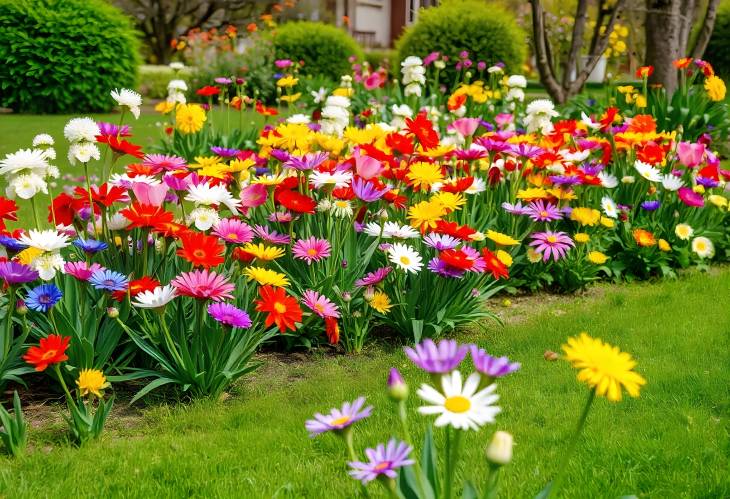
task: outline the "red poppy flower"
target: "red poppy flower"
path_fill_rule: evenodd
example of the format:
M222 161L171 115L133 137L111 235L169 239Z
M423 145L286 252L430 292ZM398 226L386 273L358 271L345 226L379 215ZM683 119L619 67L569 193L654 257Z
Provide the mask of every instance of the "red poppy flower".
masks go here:
M469 239L471 235L475 234L477 231L466 225L460 226L455 222L448 222L440 219L436 224L436 227L433 231L437 233L449 235L460 239L467 240Z
M154 176L162 172L163 168L157 165L136 163L127 165L126 170L129 177L133 178L138 175L143 175Z
M405 136L395 132L393 132L386 136L386 145L395 151L403 155L409 155L413 153L414 149L414 145L411 138Z
M34 366L36 371L44 371L50 365L62 362L68 359L65 353L71 338L70 336L64 337L54 334L50 334L45 338L41 338L39 342L39 346L33 346L29 348L23 358L28 363Z
M470 187L471 187L474 181L474 177L469 176L459 178L452 183L447 183L442 186L441 190L445 192L456 193L460 193L466 191Z
M335 345L339 342L339 328L338 323L336 318L332 317L325 318L326 333L330 344Z
M88 205L88 195L86 198L86 204L82 200L76 199L65 193L61 193L53 199L48 208L48 221L53 222L55 214L55 218L56 224L72 225L75 217L79 210L84 206ZM99 212L98 206L95 211Z
M263 105L263 103L259 101L257 101L255 105L255 109L257 113L262 115L265 116L274 116L278 115L278 111L274 108L269 108Z
M317 202L305 195L293 190L283 190L275 194L275 200L284 207L292 211L299 213L303 213L314 214Z
M427 119L425 113L419 113L415 119L406 118L405 120L408 131L415 135L423 149L426 150L432 149L437 147L439 143L439 138L438 134L434 129L431 121Z
M162 207L147 205L135 201L130 207L120 211L121 214L131 222L128 230L135 228L139 228L154 227L160 224L173 221L173 214L164 210Z
M92 200L96 203L100 204L107 208L116 202L128 202L129 198L127 190L119 186L110 186L107 182L98 187L94 186L91 187ZM88 191L80 187L76 187L74 191L76 195L76 199L84 203L83 206L87 206L89 197L88 195Z
M16 213L18 209L16 202L7 198L0 196L0 230L5 230L6 226L4 221L7 220L14 221L18 220Z
M218 87L212 86L204 86L196 91L196 94L201 96L208 97L214 96L220 94L220 90Z
M121 302L125 299L128 292L130 297L134 297L143 292L147 291L151 291L160 286L160 282L155 279L148 276L141 277L143 278L130 281L126 291L116 291L112 292L112 296L116 301Z
M195 266L201 266L207 269L211 267L216 266L224 262L225 246L219 242L218 237L207 235L205 233L189 231L181 236L182 247L177 251L177 255L182 257L191 263Z
M482 257L486 265L487 271L489 271L496 280L499 280L501 278L509 278L509 274L508 267L498 259L498 257L487 248L482 248Z
M605 112L601 117L599 121L601 125L600 130L604 132L609 129L616 119L618 115L618 108L614 107L608 107Z
M665 155L665 149L660 145L653 141L650 141L636 148L637 159L643 162L654 165L663 162Z
M636 77L639 78L647 78L651 76L652 75L654 71L654 67L650 65L648 66L643 66L639 67L636 71Z
M129 155L140 159L144 157L144 153L142 151L142 146L131 143L125 140L121 140L114 135L100 135L95 137L98 143L107 143L115 153L122 155Z
M266 312L265 325L268 327L275 324L283 334L289 329L294 330L296 329L295 323L302 321L302 311L296 299L287 295L283 288L268 286L259 287L259 295L261 299L256 301L256 311L261 312Z

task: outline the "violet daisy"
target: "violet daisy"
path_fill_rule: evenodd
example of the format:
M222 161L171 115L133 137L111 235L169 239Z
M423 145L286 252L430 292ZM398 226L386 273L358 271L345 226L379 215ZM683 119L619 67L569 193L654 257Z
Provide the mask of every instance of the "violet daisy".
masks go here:
M551 203L546 203L542 200L538 200L530 203L527 207L528 215L533 221L542 222L549 222L561 219L562 215L558 207Z
M648 200L650 201L645 201L640 204L641 208L647 211L654 211L658 209L662 203L658 200Z
M305 260L309 266L313 262L318 262L330 256L331 252L331 244L325 239L319 239L313 236L312 236L307 239L300 239L292 246L292 253L295 259Z
M29 266L19 263L11 261L6 261L4 262L0 262L0 278L4 280L9 285L20 284L30 282L39 278L39 272Z
M356 177L351 184L352 189L356 196L363 201L368 202L373 202L381 198L387 193L389 189L378 189L372 182Z
M256 235L265 241L272 244L289 244L290 240L290 236L285 234L281 234L275 231L269 229L269 227L256 224L253 229L253 230Z
M281 160L284 161L283 166L301 171L306 170L315 169L328 159L329 154L325 152L317 152L315 153L308 153L301 157L293 156L288 156L288 158Z
M229 243L244 244L251 242L254 238L254 233L249 225L235 218L228 218L226 219L221 219L214 227L213 234Z
M72 242L74 245L79 248L86 253L93 254L104 250L108 248L108 244L106 242L90 239L86 239L78 238Z
M226 276L217 274L206 270L195 270L190 272L179 274L170 284L176 288L179 294L203 300L211 299L214 301L221 301L225 299L232 299L235 285L229 282Z
M455 237L449 235L436 233L430 233L423 238L424 244L439 251L442 251L454 248L460 244L461 240Z
M464 345L460 345L454 340L441 340L437 345L432 339L427 339L416 345L414 349L410 347L405 347L404 350L409 359L413 362L420 368L430 373L437 374L443 374L448 373L455 369L465 357L468 351L468 346Z
M460 278L464 275L466 271L449 265L438 257L434 257L428 264L428 269L432 272L442 277Z
M543 261L548 261L552 255L554 262L564 257L569 250L575 245L572 239L564 232L558 232L546 231L533 233L530 237L534 240L528 244L534 247L535 251L542 256Z
M355 286L358 287L374 286L378 284L384 280L388 276L392 270L392 267L381 267L369 273L362 278L355 281Z
M106 269L101 269L94 272L88 282L97 289L108 291L124 291L128 288L129 281L127 277L121 273Z
M326 297L323 295L313 290L306 290L303 294L302 299L302 303L314 312L321 317L326 319L331 318L339 318L340 314L337 306Z
M187 167L187 163L185 159L181 157L161 154L148 154L144 156L142 164L149 167L156 168L160 168L168 171L183 170ZM177 189L178 190L182 190L185 188Z
M521 202L518 201L514 204L506 202L502 203L501 207L509 214L518 215L529 215L530 211L527 206L523 206Z
M234 328L241 328L246 329L252 326L252 321L247 313L231 304L227 303L211 303L208 307L208 312L213 319L222 324L230 326Z
M118 126L114 124L106 122L98 122L97 124L100 132L99 135L103 135L119 137L127 137L131 136L131 128L127 125Z
M403 467L412 465L416 462L409 457L413 449L406 443L392 438L386 445L382 444L378 444L375 449L371 448L367 448L364 452L369 462L364 462L356 461L348 463L352 470L347 473L364 484L383 476L393 479L397 477L397 470Z
M238 149L228 148L216 146L211 146L210 149L215 155L225 158L230 158L236 156L240 152Z
M365 401L365 397L360 397L351 403L345 402L340 409L334 407L327 416L320 413L316 413L313 419L305 421L305 428L310 432L310 438L329 431L341 432L356 422L366 418L370 416L373 408L374 407L370 406L363 408Z
M507 375L520 369L521 365L519 362L513 362L512 364L506 356L497 358L490 355L484 350L473 344L470 346L471 356L476 370L482 374L491 378L497 378Z

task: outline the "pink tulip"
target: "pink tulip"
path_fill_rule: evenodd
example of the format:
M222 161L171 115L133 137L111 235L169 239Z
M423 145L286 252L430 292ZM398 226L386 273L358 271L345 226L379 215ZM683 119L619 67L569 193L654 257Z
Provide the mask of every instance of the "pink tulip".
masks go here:
M140 203L153 206L161 206L165 200L169 187L169 186L163 183L154 186L145 183L135 182L132 187L135 196Z
M677 153L680 163L689 168L693 168L697 166L702 162L706 147L705 144L685 142L680 142L677 146Z
M378 71L367 76L363 83L367 90L372 90L379 87L383 82L383 77Z
M379 176L383 170L383 167L381 162L369 156L362 156L358 149L353 156L355 160L357 174L364 179L368 180Z
M452 126L458 133L464 137L472 136L480 124L481 120L477 118L461 118L456 120L452 124Z

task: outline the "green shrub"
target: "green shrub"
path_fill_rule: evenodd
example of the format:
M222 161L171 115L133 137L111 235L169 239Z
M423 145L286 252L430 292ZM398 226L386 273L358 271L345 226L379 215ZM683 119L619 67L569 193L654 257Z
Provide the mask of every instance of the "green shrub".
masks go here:
M188 82L192 79L193 68L186 67L181 71L176 74L168 65L148 65L146 64L139 67L139 83L137 89L143 97L153 99L165 99L168 94L168 85L171 80L176 79L180 79Z
M405 58L412 55L423 57L435 51L450 58L446 71L442 72L445 80L450 82L455 76L454 63L459 53L466 50L475 66L478 61L484 61L489 65L499 62L505 63L509 72L519 72L526 56L526 35L518 26L513 15L497 5L477 0L451 0L437 7L420 10L417 22L406 30L396 43L398 64L393 66L394 72Z
M0 0L0 104L19 112L58 113L109 111L115 104L108 92L115 88L135 88L136 74L138 63L138 41L130 20L121 11L102 0Z
M339 81L340 77L351 72L351 64L347 59L353 55L360 61L363 57L363 52L360 46L344 31L334 26L316 22L290 22L279 27L274 39L275 54L277 59L290 59L294 61L304 61L304 65L300 72L305 75L318 76L325 76L335 81Z
M371 49L365 52L365 59L374 70L381 66L386 69L390 69L394 61L397 57L395 51L391 49Z
M723 1L718 9L717 15L712 36L706 49L704 58L713 65L716 72L726 78L730 77L730 1Z

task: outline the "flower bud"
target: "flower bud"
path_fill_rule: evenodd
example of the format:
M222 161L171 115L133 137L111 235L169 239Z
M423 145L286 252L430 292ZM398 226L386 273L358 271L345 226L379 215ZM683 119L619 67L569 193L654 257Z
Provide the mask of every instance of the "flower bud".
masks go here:
M375 294L375 290L373 286L368 286L363 293L363 296L365 300L369 301L373 299Z
M496 431L486 450L486 457L489 463L495 466L502 466L507 464L512 460L513 450L513 438L510 433L503 431Z
M390 398L396 401L406 401L409 392L408 387L399 371L395 368L391 368L389 373L387 382L388 390L388 394Z
M17 300L16 304L15 311L18 315L26 315L28 312L28 308L23 300Z
M107 315L108 317L113 319L118 317L119 315L119 310L115 307L110 307L108 308L107 309Z
M342 300L345 302L350 302L352 298L352 296L350 292L343 292L342 295Z

